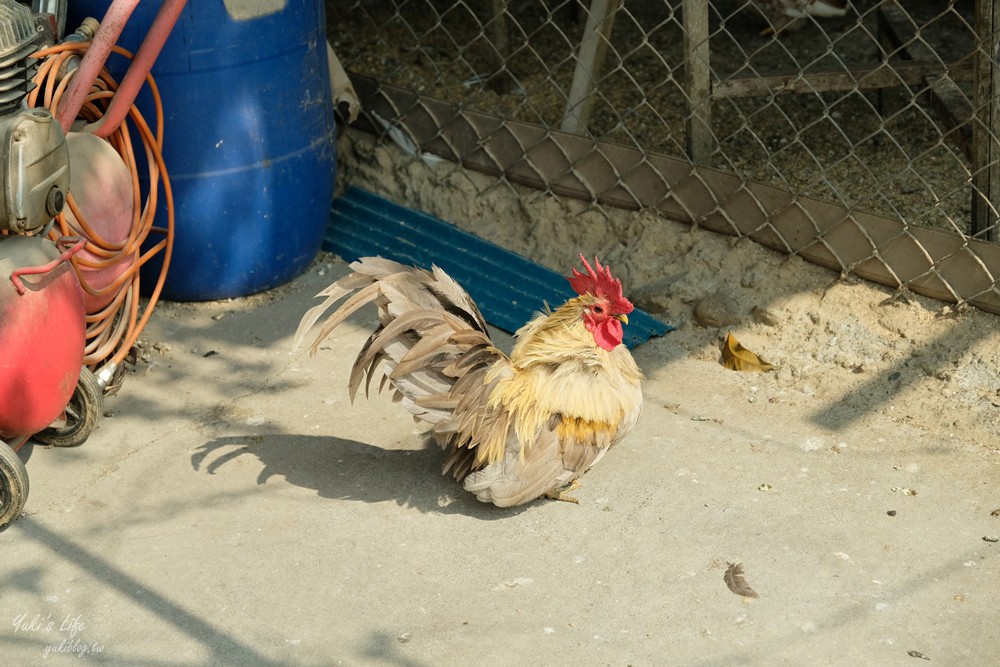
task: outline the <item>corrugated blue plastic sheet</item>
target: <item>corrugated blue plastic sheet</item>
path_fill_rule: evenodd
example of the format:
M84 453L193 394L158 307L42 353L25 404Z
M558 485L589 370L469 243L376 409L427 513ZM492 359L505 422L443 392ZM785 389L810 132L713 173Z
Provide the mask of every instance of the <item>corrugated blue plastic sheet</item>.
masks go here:
M435 263L466 289L489 323L508 332L514 332L547 304L554 308L575 295L565 277L424 213L403 207L356 187L351 187L333 202L331 219L322 247L350 262L364 256L378 256L426 268ZM631 348L674 329L636 308L629 316L629 323L625 328L625 344Z

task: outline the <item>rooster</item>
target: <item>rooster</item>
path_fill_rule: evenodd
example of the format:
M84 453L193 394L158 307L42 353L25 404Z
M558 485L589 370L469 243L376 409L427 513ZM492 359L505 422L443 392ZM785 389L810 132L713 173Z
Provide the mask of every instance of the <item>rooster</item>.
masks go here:
M436 265L429 271L370 256L350 264L353 272L316 295L326 299L305 314L296 332L295 347L330 307L356 290L324 323L310 348L315 355L321 342L350 315L369 302L377 305L380 323L360 351L349 378L349 391L352 403L364 379L366 393L383 363L379 391L388 382L395 397L416 419L429 425L432 438L447 452L442 473L450 474L481 501L504 507L520 505L541 497L577 502L567 493L578 486L578 479L633 428L641 411L641 373L621 338L633 305L624 297L621 283L595 258L596 271L581 254L585 274L574 268L568 280L577 295L552 312L538 314L514 334L517 340L509 357L494 346L478 308L463 288Z

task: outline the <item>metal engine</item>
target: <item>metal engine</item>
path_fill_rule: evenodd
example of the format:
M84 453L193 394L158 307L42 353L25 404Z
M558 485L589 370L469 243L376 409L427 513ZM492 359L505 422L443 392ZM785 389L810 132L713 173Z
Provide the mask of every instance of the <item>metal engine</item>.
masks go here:
M23 101L34 85L32 79L37 67L30 55L39 49L48 31L44 21L37 22L31 9L13 0L0 0L0 228L19 233L29 232L43 226L62 211L69 185L69 156L65 135L49 110L24 108Z

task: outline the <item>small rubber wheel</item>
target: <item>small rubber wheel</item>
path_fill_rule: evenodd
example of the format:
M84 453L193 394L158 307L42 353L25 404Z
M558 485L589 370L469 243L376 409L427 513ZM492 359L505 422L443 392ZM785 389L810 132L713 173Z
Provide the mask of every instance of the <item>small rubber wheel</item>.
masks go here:
M95 375L87 367L82 367L78 383L69 403L65 409L65 416L46 429L34 435L33 439L43 444L60 447L70 447L80 445L88 439L103 411L103 391Z
M19 516L27 499L29 488L28 474L24 465L15 451L2 441L0 441L0 528L5 526Z

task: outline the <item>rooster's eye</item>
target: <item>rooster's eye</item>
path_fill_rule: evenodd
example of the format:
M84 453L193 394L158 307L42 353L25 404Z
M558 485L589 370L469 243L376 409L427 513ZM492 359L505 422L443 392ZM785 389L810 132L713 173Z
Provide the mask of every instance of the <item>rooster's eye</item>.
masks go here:
M603 309L600 305L595 305L593 309L596 314L601 314L603 313Z

